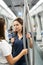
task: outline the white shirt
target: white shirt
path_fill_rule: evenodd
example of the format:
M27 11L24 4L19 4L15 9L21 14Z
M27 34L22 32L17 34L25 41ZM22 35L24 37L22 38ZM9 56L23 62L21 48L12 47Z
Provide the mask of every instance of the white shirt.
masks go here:
M8 44L6 40L2 40L0 43L0 63L7 63L7 61L5 57L6 56L7 56L11 54L12 48L10 45L11 44Z

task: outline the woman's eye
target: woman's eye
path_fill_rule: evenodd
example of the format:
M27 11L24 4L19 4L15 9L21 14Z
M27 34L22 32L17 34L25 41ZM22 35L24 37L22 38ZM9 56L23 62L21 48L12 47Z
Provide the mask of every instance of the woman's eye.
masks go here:
M13 26L18 26L18 24L17 24Z
M15 25L14 24L14 26L15 26Z
M18 24L15 25L18 26Z

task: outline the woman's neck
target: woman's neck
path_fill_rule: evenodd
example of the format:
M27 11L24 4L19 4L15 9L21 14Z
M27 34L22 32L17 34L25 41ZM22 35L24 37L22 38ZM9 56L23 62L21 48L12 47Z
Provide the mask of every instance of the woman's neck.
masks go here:
M19 32L18 34L18 38L21 39L23 37L22 33Z

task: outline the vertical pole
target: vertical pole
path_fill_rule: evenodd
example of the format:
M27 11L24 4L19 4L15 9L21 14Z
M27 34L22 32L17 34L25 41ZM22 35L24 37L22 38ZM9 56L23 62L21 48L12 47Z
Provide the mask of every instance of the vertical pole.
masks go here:
M28 24L30 24L30 27L32 35L32 42L34 43L34 37L33 32L32 25L30 20L29 9L28 5L27 0L24 0L24 18L25 26L27 30L27 33L29 32L29 27ZM34 44L33 45L33 59L32 57L33 61L32 65L34 65ZM28 54L29 60L30 61L30 51L29 47L30 49L29 45L28 43L29 56ZM29 40L27 40L28 42L29 44ZM27 26L26 24L27 22ZM24 29L23 28L23 30L24 30ZM27 58L27 60L28 60L28 59ZM28 62L27 61L27 63L28 63ZM30 64L31 64L32 63L30 63ZM27 28L28 28L28 29L27 29Z
M26 13L25 15L26 11L26 6L24 6L24 17L23 28L23 38L24 48L26 48L26 44L25 33L25 27L26 23L25 25L26 21ZM27 55L25 55L26 63L26 65L30 65L28 63ZM25 5L25 2L24 3Z

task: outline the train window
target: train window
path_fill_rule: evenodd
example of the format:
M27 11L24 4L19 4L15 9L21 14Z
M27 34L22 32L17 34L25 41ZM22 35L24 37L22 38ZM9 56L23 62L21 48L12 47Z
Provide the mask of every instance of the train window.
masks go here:
M6 28L8 28L8 20L9 19L5 18Z
M43 16L41 16L41 21L42 29L43 31Z
M37 27L37 23L35 19L35 16L33 16L34 20L34 23Z
M41 17L42 16L38 15L39 19L40 28L42 31L42 28Z
M34 22L35 31L36 33L36 29L38 25L37 24L36 19L35 21L35 16L33 16Z

